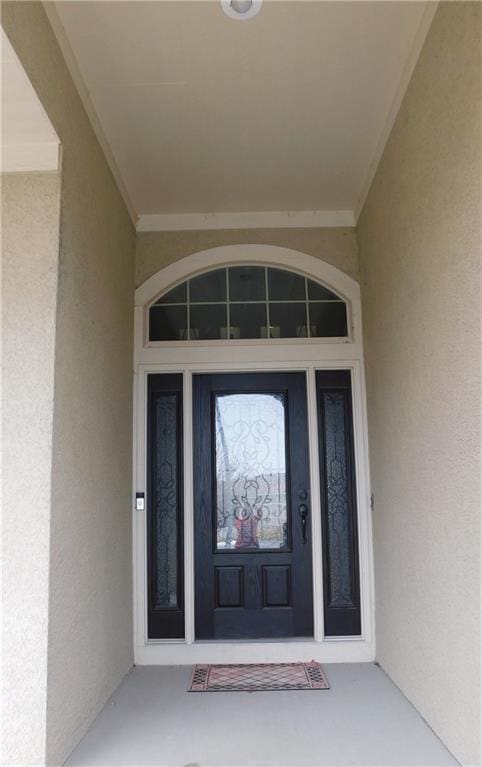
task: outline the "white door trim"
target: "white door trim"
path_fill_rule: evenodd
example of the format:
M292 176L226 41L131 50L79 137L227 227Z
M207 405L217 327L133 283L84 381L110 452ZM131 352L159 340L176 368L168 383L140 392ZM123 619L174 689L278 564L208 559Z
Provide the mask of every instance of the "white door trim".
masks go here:
M184 382L184 496L185 640L149 640L147 636L147 581L146 512L133 510L134 608L134 643L136 664L191 664L197 662L287 661L316 659L325 662L348 662L373 661L375 657L374 622L373 567L366 407L359 285L338 269L310 256L283 248L257 246L230 246L194 254L166 267L144 283L136 292L134 368L134 444L133 499L136 492L146 492L146 442L147 376L151 373L182 373ZM288 370L305 372L307 377L312 518L314 624L314 640L198 642L194 637L194 529L192 463L192 374L219 371L254 372ZM322 339L237 342L174 342L151 344L146 340L145 324L149 305L163 292L193 274L220 266L245 263L274 264L304 273L340 294L348 301L351 329L350 338L327 343ZM362 632L360 637L325 638L323 630L323 590L320 501L315 371L324 369L347 369L351 370L357 495Z
M349 301L359 298L360 292L358 283L338 268L313 256L289 248L267 245L227 245L213 248L195 253L169 264L146 280L135 290L135 305L144 307L149 305L161 294L183 280L209 269L238 264L257 264L279 266L299 272L326 285Z

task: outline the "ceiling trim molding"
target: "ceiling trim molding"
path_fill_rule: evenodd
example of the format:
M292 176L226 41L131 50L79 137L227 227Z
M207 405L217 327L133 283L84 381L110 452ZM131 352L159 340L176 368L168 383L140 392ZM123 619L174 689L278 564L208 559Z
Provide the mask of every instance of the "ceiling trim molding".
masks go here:
M2 144L1 155L1 173L30 172L45 172L58 171L60 166L60 159L59 142L40 143L8 144Z
M138 232L192 230L241 229L274 228L313 228L336 227L355 227L355 216L353 211L349 210L324 211L320 210L314 211L273 211L239 212L187 213L157 214L141 214L138 219L137 228Z
M136 224L137 216L135 209L115 159L109 143L104 132L81 73L66 32L53 2L42 2L43 7L54 33L71 76L94 132L104 154L108 165L134 225Z
M429 0L426 5L410 54L406 62L393 100L389 110L372 159L354 211L355 217L355 222L357 222L363 208L388 140L419 57L439 3L439 0Z

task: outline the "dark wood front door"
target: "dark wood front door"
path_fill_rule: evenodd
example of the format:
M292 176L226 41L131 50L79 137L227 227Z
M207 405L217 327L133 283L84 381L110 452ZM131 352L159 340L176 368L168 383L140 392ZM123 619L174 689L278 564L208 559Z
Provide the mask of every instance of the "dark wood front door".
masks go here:
M197 639L238 639L313 636L313 624L309 457L307 425L306 380L304 373L195 374L193 381L195 568L195 626Z

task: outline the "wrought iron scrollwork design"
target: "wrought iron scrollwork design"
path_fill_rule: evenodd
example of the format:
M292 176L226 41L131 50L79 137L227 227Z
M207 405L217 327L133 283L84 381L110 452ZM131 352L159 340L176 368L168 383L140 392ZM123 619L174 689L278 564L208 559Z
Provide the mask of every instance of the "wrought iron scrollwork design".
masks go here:
M326 392L323 396L325 420L326 470L328 529L328 543L329 559L330 603L331 607L353 607L350 562L349 496L345 416L346 401L343 392Z
M287 546L285 402L283 394L244 393L240 394L218 395L215 400L216 444L217 528L217 547L228 549L283 548Z
M177 605L177 511L178 507L177 472L177 394L167 394L156 397L156 438L157 442L155 490L156 518L156 533L155 537L157 568L156 607L171 607Z

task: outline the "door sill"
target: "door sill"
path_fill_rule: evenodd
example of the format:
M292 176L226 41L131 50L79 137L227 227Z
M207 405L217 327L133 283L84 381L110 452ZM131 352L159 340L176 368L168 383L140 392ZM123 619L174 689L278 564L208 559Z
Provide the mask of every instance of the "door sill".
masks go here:
M322 663L336 663L373 662L375 658L375 648L374 643L361 638L352 638L318 641L309 638L274 641L270 640L245 640L241 641L223 640L197 641L191 644L184 642L164 642L160 641L139 645L135 649L135 665L180 665L232 663L271 663L292 662L316 660Z
M222 639L195 639L193 645L210 645L214 644L231 645L264 644L278 644L301 643L316 643L314 637L279 637L273 638Z

